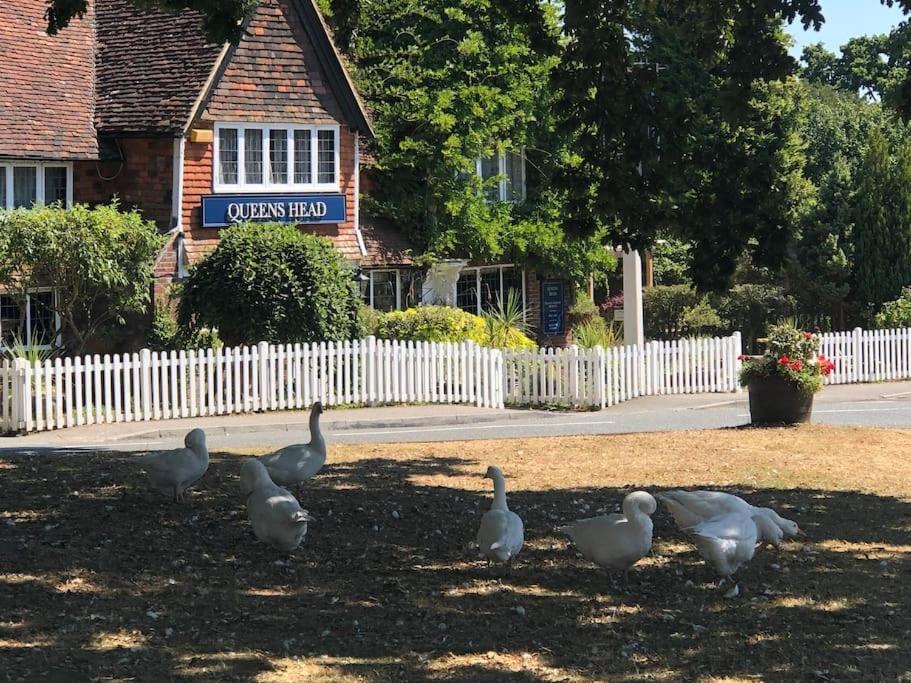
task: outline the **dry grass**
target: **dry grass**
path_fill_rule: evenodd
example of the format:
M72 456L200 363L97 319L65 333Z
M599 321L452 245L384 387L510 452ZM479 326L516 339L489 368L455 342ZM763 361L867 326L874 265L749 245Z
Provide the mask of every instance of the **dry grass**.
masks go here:
M304 546L289 560L254 542L237 492L237 454L219 454L187 504L174 505L147 492L129 453L0 458L0 680L97 680L416 681L607 681L911 680L911 590L911 432L810 427L793 430L731 430L696 433L333 447L329 466L301 495L316 520ZM583 561L552 530L560 521L614 509L628 490L673 486L725 487L797 519L810 534L807 542L759 554L741 577L745 594L736 601L724 601L710 583L711 575L663 512L657 515L654 554L637 566L629 586L616 585L603 572ZM492 573L466 549L490 495L484 469L495 461L507 474L511 505L526 521L527 548L510 574Z

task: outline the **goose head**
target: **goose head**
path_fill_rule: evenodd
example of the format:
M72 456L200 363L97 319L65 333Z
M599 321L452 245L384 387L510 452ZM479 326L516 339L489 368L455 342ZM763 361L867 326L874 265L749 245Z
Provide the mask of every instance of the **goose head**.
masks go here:
M249 495L263 482L269 478L268 472L263 464L258 460L254 458L247 458L242 462L240 477L240 486L241 492L245 495Z
M645 491L634 491L626 496L623 501L622 508L625 515L629 516L637 513L641 513L650 516L656 512L657 508L657 504L655 499L652 495Z
M760 512L751 516L756 526L759 533L759 538L761 542L768 543L777 548L783 539L785 534L781 527L767 514L763 514Z
M311 415L316 416L323 414L323 406L321 401L316 401L312 406L311 411Z
M500 468L494 465L490 465L484 475L483 474L484 478L495 480L504 478L503 474Z
M771 508L759 508L762 512L766 514L775 525L782 531L785 538L792 538L806 535L799 527L797 523L792 520L785 518L781 516Z
M186 435L184 441L185 447L191 450L198 455L206 452L206 437L205 432L201 429L195 428Z

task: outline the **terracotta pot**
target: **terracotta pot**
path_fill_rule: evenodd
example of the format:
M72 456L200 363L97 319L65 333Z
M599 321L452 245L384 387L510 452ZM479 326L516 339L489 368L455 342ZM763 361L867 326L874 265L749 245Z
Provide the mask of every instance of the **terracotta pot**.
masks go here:
M813 403L813 395L802 392L795 384L777 376L751 380L748 386L751 423L755 425L768 424L791 424L806 423L810 421Z

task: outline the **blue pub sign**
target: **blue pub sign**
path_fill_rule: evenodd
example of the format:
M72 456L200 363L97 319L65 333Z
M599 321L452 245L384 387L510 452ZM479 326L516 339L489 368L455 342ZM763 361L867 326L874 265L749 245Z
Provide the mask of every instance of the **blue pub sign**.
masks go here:
M555 280L548 280L541 283L541 307L542 327L544 335L549 336L560 334L565 331L565 282Z
M270 222L312 224L335 224L344 223L346 219L346 203L344 194L310 194L270 195L255 194L251 195L210 195L202 198L202 227L222 227L241 222Z

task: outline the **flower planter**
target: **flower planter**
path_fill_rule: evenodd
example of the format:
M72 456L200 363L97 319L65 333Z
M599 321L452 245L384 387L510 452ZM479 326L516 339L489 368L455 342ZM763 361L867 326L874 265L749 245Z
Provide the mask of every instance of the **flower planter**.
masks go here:
M813 403L813 395L801 391L794 383L777 376L751 379L748 386L751 423L755 425L768 424L791 424L806 423L810 421Z

